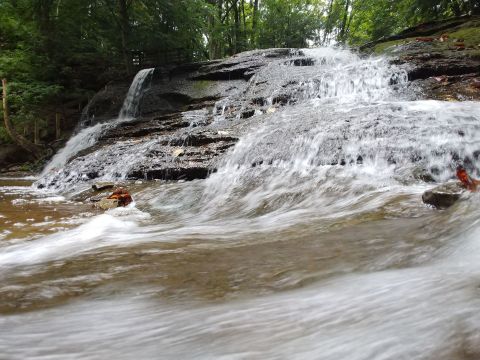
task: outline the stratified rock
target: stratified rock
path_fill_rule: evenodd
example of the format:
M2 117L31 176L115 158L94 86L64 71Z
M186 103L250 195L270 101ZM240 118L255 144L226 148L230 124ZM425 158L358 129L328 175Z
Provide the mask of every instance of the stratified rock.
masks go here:
M423 202L429 205L431 205L439 209L445 209L453 205L460 197L466 190L460 182L450 182L438 186L432 189L425 191L422 197Z
M478 53L478 41L476 35L480 30L480 16L476 15L459 17L422 24L406 30L399 34L369 43L361 47L362 51L388 55L392 56L391 62L398 65L407 65L408 79L415 82L416 87L423 98L445 101L463 101L467 100L476 101L480 100L480 92L475 85L480 77L480 57ZM461 34L465 34L465 38L457 37Z
M100 191L108 189L114 188L115 184L112 182L98 182L92 185L92 189L96 191Z

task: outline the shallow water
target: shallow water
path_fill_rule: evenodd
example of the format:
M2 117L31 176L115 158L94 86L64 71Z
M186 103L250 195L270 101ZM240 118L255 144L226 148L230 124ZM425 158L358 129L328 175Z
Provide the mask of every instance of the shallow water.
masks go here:
M478 167L480 104L412 101L390 88L390 74L399 72L378 60L363 62L350 53L318 49L319 67L295 70L305 82L299 103L261 116L223 160L218 171L205 180L173 183L163 182L126 183L136 202L125 208L99 213L78 193L90 184L79 179L76 189L59 193L57 189L36 189L30 180L3 179L0 183L0 355L7 359L122 359L141 358L190 359L480 359L479 336L480 237L478 194L466 194L453 207L439 212L422 204L421 193L434 186L415 177L415 170L424 169L437 183L452 179L456 161L468 159L471 167ZM277 70L268 68L264 76L272 77L272 94L283 82L274 76ZM332 80L322 66L334 67L337 73ZM347 81L358 72L356 83ZM98 150L106 156L110 150Z

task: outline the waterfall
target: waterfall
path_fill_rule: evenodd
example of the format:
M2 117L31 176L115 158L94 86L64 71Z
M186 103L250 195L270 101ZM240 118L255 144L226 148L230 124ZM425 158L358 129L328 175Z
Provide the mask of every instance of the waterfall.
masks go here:
M117 118L105 123L99 123L89 127L84 128L69 139L64 148L59 151L45 167L42 172L41 179L61 169L70 159L81 151L95 144L99 136L107 130L118 126L120 123L132 120L137 115L140 102L142 97L142 93L146 90L145 82L150 78L154 71L154 68L141 70L137 73L130 86L120 111Z
M138 114L139 107L143 92L146 90L145 82L150 78L154 71L154 67L149 69L144 69L138 72L135 77L129 89L124 101L121 109L119 113L118 118L120 120L135 118Z
M288 96L293 105L269 115L260 124L246 133L223 160L217 172L207 179L202 197L203 213L210 217L220 213L265 214L279 226L288 224L284 217L289 216L299 221L297 210L308 213L308 217L326 216L336 212L346 215L359 210L351 205L360 202L365 208L375 209L378 205L378 197L396 187L418 183L421 176L440 182L452 179L457 161L468 163L478 170L480 163L479 148L476 142L480 134L480 108L478 103L449 103L434 101L410 101L412 94L406 94L407 76L403 70L389 65L386 59L378 58L362 59L353 54L319 49L306 53L316 61L316 66L294 68L268 67L253 80L251 92L256 93L255 87L269 79L267 93L270 100L285 93L282 84L293 80L299 84ZM361 201L368 193L369 201Z
M174 359L338 359L361 360L402 359L480 359L479 242L479 194L466 192L453 207L441 211L428 208L421 200L422 193L439 182L452 179L457 161L480 169L480 101L450 102L417 99L405 71L382 58L362 58L346 50L324 48L304 51L308 66L297 66L289 59L276 59L256 72L236 98L234 94L218 103L219 113L204 109L190 109L178 115L183 126L168 132L150 131L150 120L143 129L148 135L101 143L94 150L69 161L45 182L67 196L55 196L41 191L22 197L25 187L0 187L0 224L5 220L5 231L0 233L0 311L0 352L10 359L42 358L103 359L159 358ZM132 167L172 161L173 166L187 157L192 147L185 145L183 159L173 158L169 140L179 144L197 132L225 132L240 139L215 164L217 171L204 180L192 181L127 183L136 202L129 206L96 213L86 202L65 200L69 195L94 181L87 175L95 171L95 179L126 179ZM118 118L133 118L145 85L134 85ZM69 142L70 153L78 153L84 141L94 145L105 124L99 124L83 130L83 141ZM230 108L253 116L234 118ZM202 156L209 156L207 146L200 146Z

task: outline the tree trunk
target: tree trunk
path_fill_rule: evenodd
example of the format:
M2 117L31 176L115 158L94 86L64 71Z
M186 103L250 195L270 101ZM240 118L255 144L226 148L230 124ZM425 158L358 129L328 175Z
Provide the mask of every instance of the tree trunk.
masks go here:
M254 0L253 9L252 28L252 34L251 41L252 47L256 47L257 43L257 34L258 18L259 0Z
M345 37L349 34L350 30L350 26L355 12L354 4L352 4L352 9L350 13L349 17L345 31Z
M126 0L119 0L119 5L120 25L121 31L122 53L126 68L127 74L132 74L132 66L128 52L128 42L130 26L129 25L128 5Z
M41 158L42 154L42 148L32 143L22 136L17 133L13 125L10 120L9 114L7 96L8 98L7 84L7 80L2 78L3 98L3 114L6 131L14 142L32 154L37 159Z
M241 46L240 21L240 16L238 4L238 0L233 0L234 21L234 52L235 54L241 51Z
M225 54L225 50L224 41L218 41L217 39L216 52L216 58L222 58ZM218 0L218 17L220 24L220 26L222 26L224 22L222 21L223 9L224 1L222 0ZM223 40L223 35L222 38Z
M34 143L35 145L39 145L40 143L40 129L37 118L36 120L35 118L34 123Z
M326 43L327 36L329 35L331 31L330 26L331 28L331 20L333 13L333 6L334 0L330 0L329 8L327 16L327 18L324 31L322 45L325 45Z
M248 49L247 48L247 27L246 23L245 6L245 0L242 0L241 3L242 22L243 28L242 35L243 45L242 43L243 49L244 50Z
M345 32L347 23L348 15L348 11L350 4L350 0L346 0L344 12L341 29L339 36L339 38L340 42L344 43L345 41Z
M56 140L60 139L61 135L61 117L60 113L56 113L55 122L55 128Z

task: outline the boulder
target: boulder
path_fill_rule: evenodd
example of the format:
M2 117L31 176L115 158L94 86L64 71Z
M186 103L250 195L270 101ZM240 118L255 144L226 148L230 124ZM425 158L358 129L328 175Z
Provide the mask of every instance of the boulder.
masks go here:
M99 209L106 210L107 210L119 207L119 201L118 199L114 199L104 198L94 203L94 207Z
M93 190L98 191L100 191L108 189L114 188L115 184L112 182L98 182L92 185Z
M0 149L0 172L10 171L13 172L20 170L20 171L24 168L21 166L17 169L11 165L19 164L35 160L32 156L18 145L5 144L1 144Z
M432 183L436 181L435 180L431 174L425 169L418 167L416 167L412 172L413 178L417 180L423 181L428 183Z
M438 186L432 189L425 191L423 195L422 194L422 199L425 204L431 205L439 209L445 209L453 205L460 197L466 190L460 182L450 182Z
M93 196L89 198L89 202L90 201L95 203L100 201L105 198L106 198L105 194L101 194L99 195Z

